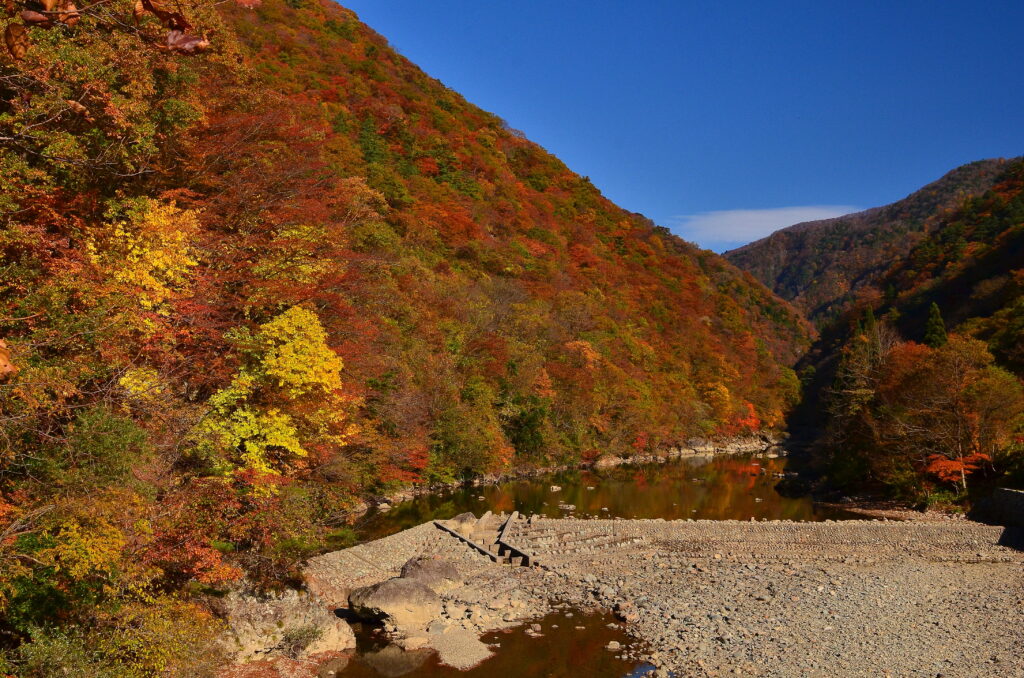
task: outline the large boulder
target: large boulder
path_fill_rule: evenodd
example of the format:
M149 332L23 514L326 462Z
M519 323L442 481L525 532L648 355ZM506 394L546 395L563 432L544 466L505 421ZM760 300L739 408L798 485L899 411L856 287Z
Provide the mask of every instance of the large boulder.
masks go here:
M474 513L467 512L454 517L447 521L448 526L452 529L468 539L472 538L478 527L478 520Z
M349 597L349 606L354 613L365 618L383 620L400 630L423 629L434 619L441 614L442 607L440 598L429 586L415 579L405 578L393 578L380 583L353 591Z
M292 590L278 594L262 595L233 592L220 601L220 610L228 625L225 645L235 661L246 661L274 655L302 657L329 651L343 651L355 648L356 640L350 626L306 593Z
M438 593L444 592L462 584L463 580L454 564L450 561L438 558L424 557L414 557L405 563L401 571L401 577L418 581Z
M593 464L593 468L599 470L613 468L624 464L626 460L615 455L609 454L602 454Z

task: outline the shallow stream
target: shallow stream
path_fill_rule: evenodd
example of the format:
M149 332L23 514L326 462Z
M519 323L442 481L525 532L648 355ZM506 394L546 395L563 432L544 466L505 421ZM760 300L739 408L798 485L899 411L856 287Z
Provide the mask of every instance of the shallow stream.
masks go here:
M620 658L618 653L605 649L609 642L616 641L624 645L630 640L611 615L556 612L538 620L541 629L540 636L527 635L527 626L487 634L481 639L495 650L495 655L473 669L462 671L440 665L432 652L427 650L403 651L372 628L355 625L358 644L357 653L337 675L341 678L500 678L508 677L542 678L635 678L646 675L652 667Z

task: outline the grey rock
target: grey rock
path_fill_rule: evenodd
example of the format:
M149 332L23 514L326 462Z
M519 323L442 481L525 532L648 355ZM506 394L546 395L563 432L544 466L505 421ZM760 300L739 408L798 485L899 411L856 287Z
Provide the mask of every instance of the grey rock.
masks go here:
M470 512L466 512L455 517L448 521L449 526L464 537L471 538L477 530L478 521L475 515Z
M235 661L246 661L269 655L284 654L282 643L288 634L303 634L312 639L303 647L289 649L301 656L328 651L341 651L355 648L356 642L350 626L305 592L286 591L275 595L259 595L233 592L220 601L219 607L228 627L225 637L225 645Z
M401 571L401 577L418 581L438 593L462 584L462 580L455 565L450 561L438 558L416 557L406 562Z
M357 614L365 618L387 620L401 630L425 628L430 622L441 614L441 601L437 593L421 582L414 579L400 578L393 578L372 586L361 588L353 591L349 598L350 608Z

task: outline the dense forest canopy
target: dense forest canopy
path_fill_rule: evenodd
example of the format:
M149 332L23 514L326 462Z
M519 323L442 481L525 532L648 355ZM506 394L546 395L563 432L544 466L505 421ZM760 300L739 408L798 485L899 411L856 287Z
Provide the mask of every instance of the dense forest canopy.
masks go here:
M817 423L825 422L818 459L833 484L850 489L874 489L916 501L958 503L968 497L974 480L984 488L998 482L1024 484L1024 353L1024 159L980 161L965 166L898 203L850 217L793 227L728 255L763 277L770 252L778 247L785 264L777 269L776 289L802 306L819 325L821 336L802 362L802 375L812 394L802 410ZM811 403L826 402L827 413Z
M451 480L513 467L649 451L696 436L729 435L780 426L800 387L790 366L809 344L810 328L796 311L747 274L609 202L590 182L504 124L421 72L345 9L325 0L271 0L235 4L117 0L79 6L8 1L0 25L8 48L0 64L0 610L0 669L26 675L49 675L54 666L93 676L208 675L220 660L210 596L242 581L256 587L286 584L303 557L347 542L346 511L360 496L406 483Z
M792 302L819 326L827 325L841 315L845 307L864 290L875 286L893 261L905 257L916 246L929 240L930 234L939 229L943 214L958 208L965 198L982 195L999 181L1012 161L1000 158L970 163L955 169L905 198L892 204L836 218L803 223L782 229L765 238L728 252L724 256L738 266L749 271L784 298Z

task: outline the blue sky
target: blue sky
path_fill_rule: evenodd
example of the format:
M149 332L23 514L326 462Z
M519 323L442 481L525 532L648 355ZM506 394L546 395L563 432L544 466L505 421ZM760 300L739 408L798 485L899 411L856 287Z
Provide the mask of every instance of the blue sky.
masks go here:
M959 165L979 158L1024 155L1024 2L904 1L727 2L560 0L349 0L342 2L424 70L550 150L621 206L644 214L686 238L721 252L790 224L892 202Z

